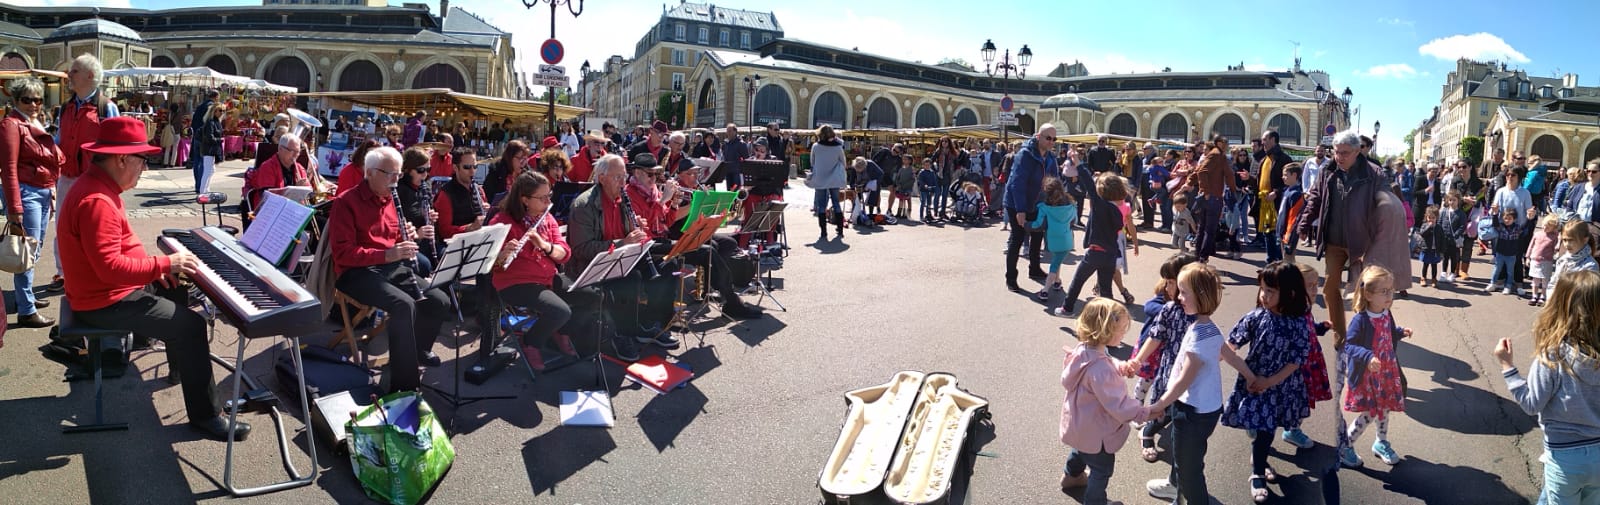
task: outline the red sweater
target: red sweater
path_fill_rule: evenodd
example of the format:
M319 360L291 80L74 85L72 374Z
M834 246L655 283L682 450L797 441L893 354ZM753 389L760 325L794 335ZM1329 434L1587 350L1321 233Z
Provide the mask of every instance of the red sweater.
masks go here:
M278 156L273 156L264 162L251 173L244 186L245 195L250 199L251 209L258 209L262 200L264 191L260 190L286 187L291 181L285 181L282 167ZM305 180L307 176L304 166L296 163L292 170L297 180Z
M666 238L668 226L671 222L672 213L668 206L660 201L660 193L654 186L648 188L629 182L625 187L631 207L637 217L646 223L644 230L653 238Z
M58 239L67 299L75 310L84 311L100 309L114 304L132 292L160 278L170 270L171 261L167 256L153 257L146 255L141 243L134 234L125 215L119 187L102 169L92 168L71 187L60 212L58 227Z
M451 177L454 175L453 158L450 153L436 154L430 159L430 177Z
M531 283L551 287L553 279L567 259L571 257L572 250L560 231L560 226L553 216L545 215L540 234L554 247L564 250L566 254L561 262L557 262L529 243L525 245L505 270L494 272L492 282L496 290L503 290L512 286ZM519 220L514 222L509 213L503 212L496 214L491 224L510 224L508 239L520 239L528 230L527 224ZM530 221L535 217L529 216Z
M82 144L93 142L97 139L101 120L94 96L91 96L84 105L79 106L74 98L68 98L62 106L59 121L60 129L59 134L60 140L59 144L65 157L61 175L65 177L76 178L80 176L89 168L91 155L80 150Z
M365 178L364 169L360 163L353 161L342 168L338 176L335 197L341 196L350 190L364 183Z
M400 225L391 193L375 194L369 184L361 184L336 199L330 212L327 235L336 278L348 269L385 264L385 252L396 244L400 233Z
M573 182L591 182L594 161L599 158L590 156L591 150L587 147L583 147L577 155L571 158L571 168L566 174L566 180ZM606 153L602 152L601 157Z
M5 208L19 214L22 208L19 183L41 188L51 188L55 186L63 156L50 134L35 126L14 109L0 121L0 174L3 178Z

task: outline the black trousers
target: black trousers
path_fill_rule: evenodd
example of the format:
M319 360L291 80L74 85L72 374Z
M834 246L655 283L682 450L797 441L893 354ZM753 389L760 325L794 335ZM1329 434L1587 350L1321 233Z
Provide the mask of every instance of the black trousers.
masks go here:
M75 316L84 323L99 328L128 331L138 337L159 339L165 343L169 363L180 376L186 411L191 422L208 420L216 416L223 410L221 404L217 399L204 318L186 307L180 307L171 300L156 296L147 290L137 290L110 306L94 310L76 312Z
M415 298L415 281L411 269L400 262L350 269L341 274L335 284L336 288L358 302L384 311L389 317L388 329L391 357L389 371L391 392L416 390L420 387L419 355L432 349L444 321L450 314L450 304L447 295L438 288L427 290L420 301Z
M672 317L675 282L670 276L662 275L652 279L646 278L646 268L641 266L625 277L605 283L599 288L606 294L604 307L615 323L614 328L623 335L634 335L652 326L665 326ZM641 263L653 259L645 258Z
M709 286L720 294L725 303L738 301L733 281L732 262L745 260L735 258L739 250L737 240L725 235L718 234L712 237L706 244L702 244L698 249L683 254L680 258L684 264L697 266L706 270ZM671 251L672 244L659 242L652 246L651 253L655 255L664 255Z
M1043 231L1029 231L1027 227L1014 222L1017 211L1007 208L1005 212L1004 219L1011 221L1006 252L1006 270L1005 274L1007 283L1015 283L1018 277L1017 263L1024 240L1031 243L1029 258L1030 271L1041 270L1040 261L1042 249L1043 237ZM1037 218L1037 209L1025 213L1025 219L1030 222Z
M1075 311L1077 298L1090 274L1097 274L1097 280L1098 292L1105 296L1110 296L1116 268L1116 258L1113 252L1090 249L1076 268L1072 281L1066 293L1065 308L1069 311Z
M553 287L530 283L512 285L499 292L500 298L508 305L525 307L538 314L536 322L524 337L523 345L543 346L553 334L559 331L570 336L582 336L583 329L591 326L595 318L594 313L600 308L600 299L597 293L591 290L566 291L571 282L558 274L553 280Z

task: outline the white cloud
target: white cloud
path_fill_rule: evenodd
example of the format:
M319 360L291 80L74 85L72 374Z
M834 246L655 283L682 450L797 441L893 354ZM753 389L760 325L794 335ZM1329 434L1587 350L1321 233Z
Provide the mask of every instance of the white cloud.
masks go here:
M1479 61L1497 60L1518 63L1527 63L1531 60L1498 36L1485 32L1480 32L1468 35L1456 35L1432 40L1419 47L1419 54L1430 56L1447 61L1453 61L1460 58L1467 58Z
M1269 66L1264 63L1249 63L1244 66L1244 69L1248 71L1265 71L1269 70Z
M1380 17L1377 21L1383 24L1413 28L1415 27L1415 22L1410 20L1406 20L1398 18L1386 18Z
M1418 72L1408 64L1402 63L1392 63L1373 66L1364 71L1359 69L1353 71L1355 75L1378 78L1383 78L1406 79L1417 76Z

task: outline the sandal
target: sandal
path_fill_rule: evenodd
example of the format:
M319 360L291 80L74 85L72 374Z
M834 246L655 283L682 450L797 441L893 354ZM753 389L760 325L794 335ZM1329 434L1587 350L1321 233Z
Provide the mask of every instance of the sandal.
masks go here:
M1044 301L1048 301L1050 294L1048 290L1041 290L1036 292L1035 296L1037 300Z
M1253 475L1249 477L1250 492L1254 503L1264 503L1268 498L1270 493L1266 486L1266 479L1259 475Z
M1156 446L1154 437L1148 437L1140 435L1141 449L1141 456L1147 463L1156 463L1159 459L1159 448Z
M1125 303L1130 305L1135 304L1135 299L1133 295L1130 291L1125 288L1121 289L1121 294L1124 299Z
M1267 483L1278 483L1278 474L1269 466L1264 469L1263 476Z

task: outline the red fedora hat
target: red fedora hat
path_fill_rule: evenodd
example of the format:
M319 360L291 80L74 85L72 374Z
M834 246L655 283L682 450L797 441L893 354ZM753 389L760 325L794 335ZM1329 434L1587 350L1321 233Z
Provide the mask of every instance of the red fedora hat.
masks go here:
M128 116L118 116L101 122L96 141L82 145L80 149L94 153L116 155L120 154L131 155L144 155L153 154L161 151L160 147L150 145L146 136L145 124L141 121Z

